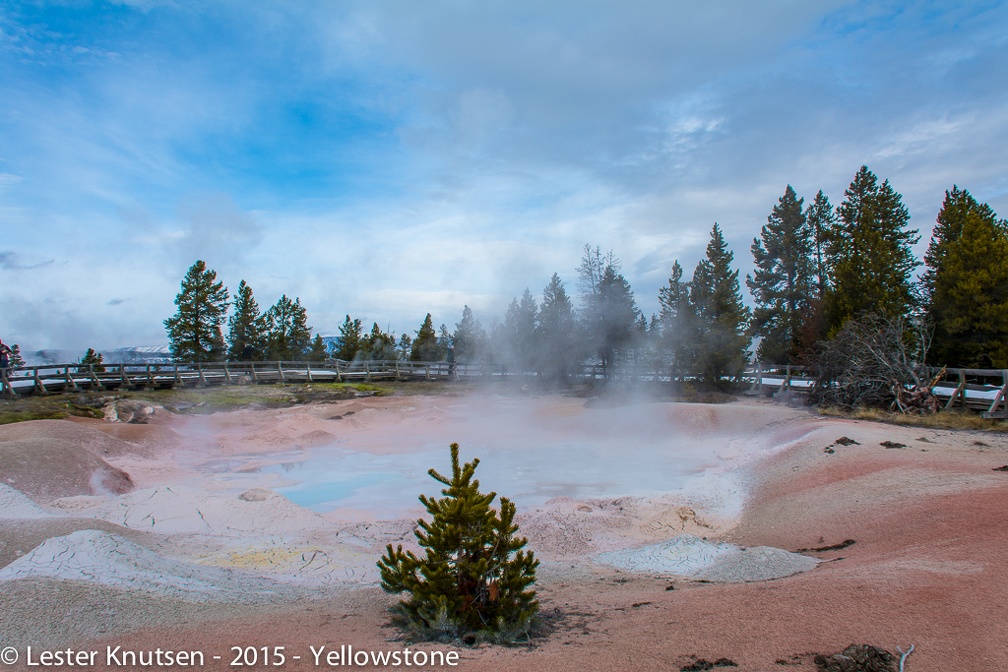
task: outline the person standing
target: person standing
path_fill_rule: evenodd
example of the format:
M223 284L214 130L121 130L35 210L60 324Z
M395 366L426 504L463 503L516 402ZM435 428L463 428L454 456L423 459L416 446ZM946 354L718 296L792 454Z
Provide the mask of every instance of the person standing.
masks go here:
M0 339L0 369L5 369L9 367L13 353L10 347L5 344Z

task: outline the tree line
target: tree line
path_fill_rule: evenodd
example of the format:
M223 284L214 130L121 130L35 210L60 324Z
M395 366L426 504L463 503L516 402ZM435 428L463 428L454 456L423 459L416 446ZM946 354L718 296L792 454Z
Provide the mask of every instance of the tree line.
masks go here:
M835 208L821 189L808 206L789 184L751 244L755 272L744 277L752 308L743 299L739 270L718 224L713 224L705 254L688 279L678 259L673 263L667 283L658 291L659 313L646 317L639 308L616 255L586 244L578 271L577 305L555 272L537 299L528 288L511 302L504 315L485 328L466 305L453 331L443 324L437 330L429 312L416 331L399 335L383 332L376 322L366 332L360 320L347 315L331 348L307 323L307 314L299 299L284 296L263 313L244 279L232 301L214 271L198 260L187 272L176 300L177 312L164 322L175 359L198 361L251 359L288 360L353 359L482 362L561 380L586 361L602 365L607 375L616 376L632 367L645 366L715 386L738 376L751 357L774 364L809 364L822 359L826 348L854 326L896 321L906 326L902 339L914 347L921 364L1008 369L1008 223L957 185L946 192L924 261L916 259L911 248L920 240L919 230L909 228L909 213L896 189L862 165Z

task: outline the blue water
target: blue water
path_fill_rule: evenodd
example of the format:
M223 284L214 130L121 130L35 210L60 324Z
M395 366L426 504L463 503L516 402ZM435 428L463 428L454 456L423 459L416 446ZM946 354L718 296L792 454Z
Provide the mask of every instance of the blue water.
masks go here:
M709 459L666 449L655 451L654 446L617 450L611 447L578 444L501 448L489 447L461 453L463 463L478 455L481 461L475 473L483 492L493 491L525 506L537 506L554 497L595 498L660 494L678 489L688 477L711 465ZM273 473L296 483L274 489L299 505L321 512L342 508L360 509L378 513L380 517L399 517L423 510L417 498L422 493L433 497L440 496L441 485L426 473L432 467L450 477L450 453L446 447L428 447L420 451L396 455L377 455L354 451L342 446L327 446L304 451L299 462L286 461L261 468L261 473Z

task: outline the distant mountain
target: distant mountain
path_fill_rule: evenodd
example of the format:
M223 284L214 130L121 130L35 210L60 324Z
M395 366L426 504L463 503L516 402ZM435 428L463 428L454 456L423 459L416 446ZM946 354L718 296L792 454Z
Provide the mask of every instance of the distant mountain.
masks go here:
M170 350L168 345L160 346L137 346L98 350L106 363L150 364L163 364L172 362ZM42 366L60 364L70 364L78 362L85 355L84 351L61 349L44 349L22 354L27 366Z

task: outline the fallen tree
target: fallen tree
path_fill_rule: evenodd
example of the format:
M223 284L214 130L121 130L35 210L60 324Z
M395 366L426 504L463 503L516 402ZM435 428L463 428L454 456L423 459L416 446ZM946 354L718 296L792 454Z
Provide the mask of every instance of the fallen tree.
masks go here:
M820 344L810 359L809 366L814 378L809 397L810 403L822 406L838 406L844 408L867 407L880 408L907 413L929 414L937 412L941 405L931 390L940 376L931 377L924 363L930 340L930 331L923 323L899 317L891 318L869 315L858 319L849 320L833 338Z

